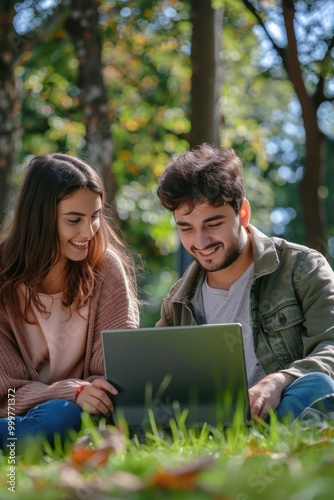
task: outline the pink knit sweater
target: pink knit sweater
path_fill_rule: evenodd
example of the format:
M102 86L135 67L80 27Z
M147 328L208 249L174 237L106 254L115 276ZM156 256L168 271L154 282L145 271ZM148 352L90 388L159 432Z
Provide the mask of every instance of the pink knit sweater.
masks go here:
M15 393L15 405L10 408L15 411L15 415L25 414L29 409L47 400L59 398L74 401L77 388L83 384L82 380L70 379L56 382L50 385L46 385L40 382L39 377L32 363L29 349L25 337L23 323L18 313L9 303L5 306L1 303L0 308L0 417L8 417L8 397L12 398ZM130 328L138 328L139 318L137 302L128 288L124 271L118 259L113 253L109 252L105 263L100 267L94 293L90 303L86 352L83 380L89 382L104 375L101 336L101 331L105 329Z

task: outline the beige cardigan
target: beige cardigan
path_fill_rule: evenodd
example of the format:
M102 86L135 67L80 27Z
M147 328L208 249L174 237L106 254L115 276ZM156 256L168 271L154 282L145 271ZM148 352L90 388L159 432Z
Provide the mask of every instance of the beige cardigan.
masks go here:
M8 417L8 398L11 398L11 412L17 415L23 415L31 408L47 400L60 398L74 401L77 388L82 384L82 380L70 379L56 382L50 385L45 385L39 381L39 377L31 362L29 349L25 339L23 324L17 311L10 305L0 304L0 417ZM139 316L137 302L128 287L124 271L118 259L112 252L108 252L107 258L104 264L100 267L94 292L90 304L86 352L83 380L89 382L104 375L101 336L101 331L105 329L130 328L136 328L139 324Z

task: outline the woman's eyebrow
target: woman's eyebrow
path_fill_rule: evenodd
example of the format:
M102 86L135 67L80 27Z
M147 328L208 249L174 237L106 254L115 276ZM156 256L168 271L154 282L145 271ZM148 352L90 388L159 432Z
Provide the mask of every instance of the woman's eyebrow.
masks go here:
M72 211L68 212L63 213L63 215L74 215L81 216L85 216L86 214L78 212Z
M88 214L72 211L67 212L63 213L63 215L72 215L81 216L85 216ZM100 212L101 212L102 208L102 207L98 209L91 215L94 215Z

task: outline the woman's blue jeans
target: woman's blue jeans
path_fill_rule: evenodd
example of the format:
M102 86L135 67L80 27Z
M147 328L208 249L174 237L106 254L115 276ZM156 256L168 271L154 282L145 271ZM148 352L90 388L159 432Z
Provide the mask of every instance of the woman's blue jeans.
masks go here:
M9 422L7 418L0 418L0 448L6 449L7 444L14 441L19 448L20 443L30 436L43 438L49 441L52 446L55 434L58 434L64 441L69 435L70 430L79 431L81 428L81 415L82 411L80 407L71 401L60 399L54 399L38 405L29 410L24 416L16 416L14 420L14 430L9 433Z
M275 413L276 413L279 421L283 422L289 420L290 422L300 416L306 408L315 407L325 414L329 412L334 412L334 380L329 376L323 373L315 372L303 376L297 379L288 387L283 391L281 401Z

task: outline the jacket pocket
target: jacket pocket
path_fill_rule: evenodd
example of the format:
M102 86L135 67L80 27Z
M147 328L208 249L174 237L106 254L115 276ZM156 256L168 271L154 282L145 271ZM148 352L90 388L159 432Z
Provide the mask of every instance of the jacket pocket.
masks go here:
M296 299L288 299L275 305L270 311L263 315L261 319L263 329L268 340L269 345L278 361L285 367L295 360L300 359L303 355L303 349L302 336L304 328L303 325L304 317Z

